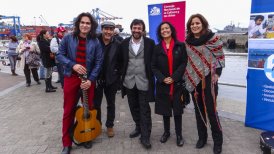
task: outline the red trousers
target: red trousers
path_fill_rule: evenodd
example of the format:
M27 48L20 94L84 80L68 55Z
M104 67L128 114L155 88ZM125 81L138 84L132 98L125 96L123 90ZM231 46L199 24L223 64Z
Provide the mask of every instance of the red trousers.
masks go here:
M64 103L63 107L64 111L63 116L63 125L62 132L63 136L62 138L63 146L70 146L72 145L72 141L70 137L70 135L71 129L74 123L75 117L75 112L76 106L79 100L79 92L80 88L81 80L77 75L73 75L70 77L64 77ZM95 83L92 82L91 86L88 90L88 103L91 110L93 103L94 93Z

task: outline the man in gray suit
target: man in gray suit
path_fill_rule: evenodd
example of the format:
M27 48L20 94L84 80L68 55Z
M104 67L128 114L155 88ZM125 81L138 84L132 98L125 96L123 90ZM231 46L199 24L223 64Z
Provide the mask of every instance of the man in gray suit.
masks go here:
M146 148L151 148L150 137L152 124L151 119L151 112L149 102L154 101L154 84L152 72L151 67L151 59L153 50L155 45L154 41L144 36L145 26L143 20L138 19L134 19L130 25L132 36L123 40L119 48L120 56L119 56L121 64L122 84L122 96L127 95L129 105L132 116L136 126L135 130L130 134L130 139L138 136L141 134L140 140L142 145Z

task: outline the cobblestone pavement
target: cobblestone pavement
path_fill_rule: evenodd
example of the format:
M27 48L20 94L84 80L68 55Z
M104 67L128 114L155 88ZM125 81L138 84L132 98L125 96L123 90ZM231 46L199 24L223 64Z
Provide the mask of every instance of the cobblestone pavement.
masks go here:
M54 93L45 93L45 84L39 85L34 84L28 88L24 86L24 80L14 85L15 88L4 94L0 95L0 154L59 154L62 149L61 133L62 123L62 107L63 103L62 98L62 91L59 84L59 89ZM144 149L140 144L138 138L130 139L129 134L134 128L134 124L130 114L127 99L121 99L121 95L119 92L116 99L116 116L114 129L116 135L112 138L108 138L106 134L106 129L104 125L102 135L95 140L92 149L85 149L82 147L73 146L72 154L163 154L167 153L178 154L208 154L212 153L213 143L209 129L209 137L207 145L203 149L197 150L195 146L197 139L197 133L195 116L191 105L186 109L183 118L183 135L185 139L185 145L182 147L176 147L176 139L173 120L171 120L171 137L165 144L161 144L159 140L163 132L163 124L161 116L154 114L154 103L150 103L152 111L152 120L153 124L151 137L152 149L148 150ZM221 111L220 115L225 117L220 118L224 134L223 154L260 154L259 143L259 138L260 130L245 127L243 122L231 119L231 114L223 114ZM106 103L103 99L102 108L102 121L105 122L106 116ZM230 99L223 99L220 96L219 103L229 104ZM229 105L223 105L224 108ZM14 80L12 77L8 79Z

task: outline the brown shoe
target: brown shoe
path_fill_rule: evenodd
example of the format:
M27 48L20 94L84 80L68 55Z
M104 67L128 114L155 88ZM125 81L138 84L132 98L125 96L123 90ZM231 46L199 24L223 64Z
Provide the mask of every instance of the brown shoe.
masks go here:
M114 133L113 128L107 128L107 133L108 137L113 137L114 135Z

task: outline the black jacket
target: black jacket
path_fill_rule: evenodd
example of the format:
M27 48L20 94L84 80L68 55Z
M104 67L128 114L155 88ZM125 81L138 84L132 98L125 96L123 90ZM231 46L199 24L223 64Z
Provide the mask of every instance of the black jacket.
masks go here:
M154 40L150 39L146 37L143 37L144 41L144 55L145 69L147 78L149 81L149 85L148 96L149 102L153 102L154 100L154 81L151 68L151 60L153 51L155 44ZM119 55L120 53L119 60L121 69L121 73L122 77L121 83L123 83L127 70L129 58L129 42L131 39L131 37L124 39L121 43L119 47ZM122 87L122 96L123 98L126 94L125 91L125 87Z
M98 80L104 80L106 83L106 85L109 85L114 83L120 81L120 74L118 62L118 47L120 43L117 40L113 39L112 40L107 46L108 47L103 48L103 46L102 46L104 58L103 63L104 66L102 68L98 77ZM98 38L101 43L103 43L102 36L101 34Z
M183 92L184 87L184 83L182 78L186 68L187 62L187 54L185 44L181 42L175 42L175 43L174 47L172 51L173 55L173 74L171 77L174 81L174 86L173 97L172 102L169 94L170 90L170 85L164 83L163 81L166 77L170 77L168 63L168 57L164 50L161 43L155 46L152 59L152 63L151 64L153 73L157 80L156 85L155 109L155 113L158 114L167 116L171 116L172 114L172 108L173 110L173 114L175 115L179 115L183 113L184 104L183 103L181 99Z
M55 66L55 58L51 59L50 56L51 51L50 48L50 40L49 40L42 39L38 41L38 45L40 50L41 55L42 63L45 68L47 68Z

